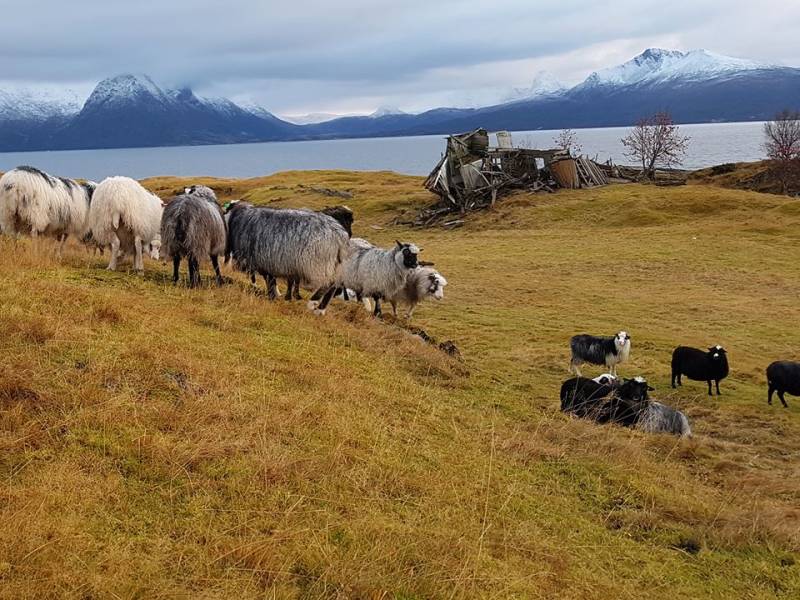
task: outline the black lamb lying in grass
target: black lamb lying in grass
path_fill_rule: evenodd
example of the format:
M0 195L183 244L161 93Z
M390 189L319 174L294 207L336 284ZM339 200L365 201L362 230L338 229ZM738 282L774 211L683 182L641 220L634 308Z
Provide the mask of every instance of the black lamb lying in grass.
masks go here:
M773 395L776 391L783 406L789 408L784 396L785 393L795 396L800 396L800 363L789 361L777 361L770 364L766 371L768 386L768 402L771 406Z
M681 379L682 375L696 381L706 381L708 385L708 395L712 395L712 381L715 382L717 395L721 394L719 387L720 381L728 376L729 368L726 352L722 346L716 345L706 351L684 346L679 346L673 351L671 384L673 388L682 385Z
M681 436L692 436L688 420L682 412L649 399L648 392L653 390L643 378L626 379L621 382L602 383L582 377L577 377L563 382L561 389L561 410L582 418L591 419L598 423L612 423L652 433L669 433Z

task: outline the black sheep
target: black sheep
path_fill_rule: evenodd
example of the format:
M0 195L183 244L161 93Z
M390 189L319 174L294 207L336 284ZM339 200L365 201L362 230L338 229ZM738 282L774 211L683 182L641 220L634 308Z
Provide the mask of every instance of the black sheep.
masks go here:
M648 392L653 390L643 378L626 379L619 385L604 385L587 378L577 377L563 382L561 389L561 410L579 417L591 419L599 423L612 422L623 426L632 427L638 422L639 416L649 403Z
M717 345L705 351L691 347L679 346L673 351L672 360L672 371L671 384L674 389L678 385L682 385L681 379L682 375L696 381L706 381L708 385L708 395L712 395L712 381L715 382L717 395L721 395L718 383L728 375L729 369L726 352L721 346Z
M773 393L776 392L784 407L788 407L784 397L785 393L795 396L800 396L800 363L789 361L777 361L770 364L766 370L767 379L769 388L768 393L768 404L772 404Z
M611 385L603 384L584 377L575 377L564 382L561 387L560 395L562 412L570 413L582 418L595 418L608 398L615 388Z

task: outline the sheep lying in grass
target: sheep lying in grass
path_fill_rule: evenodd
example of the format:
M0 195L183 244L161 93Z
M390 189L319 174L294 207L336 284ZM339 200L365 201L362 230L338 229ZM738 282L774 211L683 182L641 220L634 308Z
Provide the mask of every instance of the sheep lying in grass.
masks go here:
M640 408L638 418L636 424L636 428L649 433L667 433L684 437L691 437L691 429L687 418L682 412L655 401L650 401L644 406Z
M199 263L206 257L210 258L216 277L217 284L221 286L222 280L218 260L219 256L224 254L226 242L226 227L224 217L213 190L205 186L194 186L186 189L185 193L176 197L164 208L161 224L161 239L163 251L173 262L173 282L178 283L181 258L186 257L188 262L190 288L200 284Z
M394 298L405 285L409 275L418 265L419 248L413 244L396 241L396 245L390 249L373 248L367 241L364 245L358 240L351 244L351 253L343 267L339 287L355 290L359 300L368 296L374 300L373 315L381 316L380 299L385 298Z
M404 304L408 306L407 313L407 319L411 318L416 307L419 303L427 299L441 300L444 296L444 288L447 284L446 279L432 267L420 266L409 273L405 285L393 296L386 298L391 304L395 318L398 304Z
M246 202L236 202L229 206L226 217L228 225L228 241L225 254L227 262L233 256L237 268L247 273L258 273L266 280L270 300L277 297L275 279L279 277L301 281L317 289L308 307L323 315L335 290L335 284L340 267L348 252L348 237L344 228L333 218L316 212L289 209L279 210L263 207L255 207Z
M621 331L612 337L600 337L584 334L573 336L570 341L570 346L572 355L570 363L570 371L574 371L577 375L581 376L580 367L583 363L602 365L610 369L611 374L616 376L617 365L628 360L631 346L630 337L625 331Z
M27 166L19 166L0 177L0 231L10 236L16 236L21 233L29 233L34 238L44 235L59 240L59 255L67 238L71 235L79 239L83 239L87 229L87 217L95 186L93 182L81 184L71 179L52 176L36 168Z
M149 192L134 180L127 177L108 177L98 185L95 191L89 213L89 227L95 241L102 246L111 246L111 257L107 269L116 270L118 258L121 252L134 254L134 268L141 273L144 268L142 251L147 248L152 259L158 260L161 243L160 232L163 205L160 199Z

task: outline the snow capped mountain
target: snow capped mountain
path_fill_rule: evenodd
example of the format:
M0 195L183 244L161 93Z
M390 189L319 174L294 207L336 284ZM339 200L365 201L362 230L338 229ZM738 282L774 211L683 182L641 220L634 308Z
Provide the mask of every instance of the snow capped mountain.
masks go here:
M169 103L179 92L172 94L167 94L160 88L146 75L123 74L105 79L98 83L86 102L84 108L95 108L103 106L109 107L120 106L134 102L155 102L163 104Z
M0 121L32 120L37 121L53 118L63 118L75 114L80 110L82 103L74 91L68 89L64 90L49 86L41 87L33 88L22 88L0 89Z
M775 68L775 66L716 54L702 49L687 52L650 48L626 63L592 73L578 88L601 86L622 86L657 83L679 79L694 80L701 80L728 76L747 71Z
M380 106L372 113L368 116L371 118L377 118L389 116L394 115L403 115L408 114L396 107L388 106Z
M513 88L512 91L503 98L503 102L511 102L549 96L559 95L568 89L556 76L547 71L540 71L535 75L530 87L526 88Z
M280 118L294 124L301 125L316 124L326 122L346 116L351 116L349 115L343 115L331 113L312 113L304 115L284 115Z

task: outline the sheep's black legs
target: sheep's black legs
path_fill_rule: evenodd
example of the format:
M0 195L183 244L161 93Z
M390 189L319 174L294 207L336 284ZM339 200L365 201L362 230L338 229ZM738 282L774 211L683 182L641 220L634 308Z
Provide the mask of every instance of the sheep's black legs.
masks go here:
M256 286L256 275L254 271L250 271L250 280L252 285L255 286Z
M223 282L219 264L217 255L211 255L210 259L215 272L216 280L218 286L222 286Z
M715 380L716 391L717 395L721 395L720 389L719 386L719 380Z
M779 399L780 399L783 406L783 407L788 408L788 404L786 402L784 396L784 391L780 390L778 392Z
M321 311L324 311L332 298L336 290L335 286L331 286L325 293L320 303L317 308Z
M173 256L173 284L177 284L179 277L179 269L181 260L180 256Z
M300 293L300 282L299 280L295 280L294 290L293 294L293 298L296 300L302 300L302 297Z
M710 380L707 381L708 389L708 394L709 396L713 396L712 389L712 381Z
M192 288L197 287L200 283L199 267L199 263L196 257L190 255L188 258L189 274L189 286Z
M284 298L287 302L292 300L292 294L294 283L294 279L292 278L287 278L287 290L285 295Z
M673 372L671 376L671 386L674 390L676 387L676 374Z
M768 404L771 405L774 392L775 392L775 388L771 385L770 384L768 391Z
M268 294L268 298L271 300L277 300L277 280L273 275L269 274L262 274L265 280L267 286Z
M373 315L376 317L381 317L382 313L380 303L380 295L376 294L372 297L375 304Z

